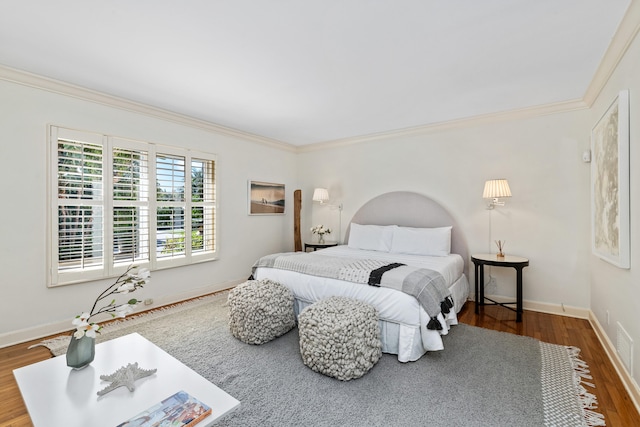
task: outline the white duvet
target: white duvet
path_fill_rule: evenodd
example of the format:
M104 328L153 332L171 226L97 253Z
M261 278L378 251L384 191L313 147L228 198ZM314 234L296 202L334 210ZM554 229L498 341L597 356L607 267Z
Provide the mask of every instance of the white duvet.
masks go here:
M427 329L426 325L430 318L414 297L391 288L375 287L329 278L306 275L291 271L271 268L258 268L254 275L255 279L269 278L288 287L296 299L296 314L309 304L336 295L350 297L369 303L378 310L382 335L383 351L398 355L398 360L402 362L417 360L427 351L443 350L444 346L442 335L446 335L451 325L457 324L457 313L467 299L469 286L464 272L464 263L461 256L454 254L443 257L431 257L354 249L347 246L338 246L320 250L315 253L321 255L371 259L403 263L407 265L431 269L439 272L444 278L452 293L455 305L453 310L445 317L438 315L438 319L443 327L441 331Z

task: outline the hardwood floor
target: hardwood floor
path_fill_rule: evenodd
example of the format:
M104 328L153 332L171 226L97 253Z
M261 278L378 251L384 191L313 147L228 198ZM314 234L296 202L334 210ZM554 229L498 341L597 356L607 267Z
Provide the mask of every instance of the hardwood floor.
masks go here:
M640 416L597 337L588 320L528 311L523 312L523 320L520 324L515 322L515 313L499 306L487 306L481 307L480 314L476 315L474 311L474 303L467 303L459 315L459 321L466 324L535 338L545 342L562 345L575 346L581 349L580 358L588 364L593 379L594 389L588 389L598 397L598 408L596 412L602 413L605 417L606 425L610 427L625 427L640 426Z
M582 350L580 357L589 365L595 386L594 391L598 398L598 411L604 415L608 427L623 427L640 426L640 415L637 411L590 325L587 320L527 311L523 314L523 322L517 324L513 312L497 306L484 306L479 315L474 315L474 303L468 303L459 314L460 322L480 327L532 337L550 343L577 346ZM0 414L0 427L20 427L32 425L13 375L13 369L44 360L51 356L45 347L27 348L38 340L0 349L0 400L2 407Z
M33 426L19 391L17 384L13 375L13 369L28 365L51 357L50 351L43 347L37 347L33 349L27 349L38 340L0 349L0 401L3 402L0 414L0 427L12 427Z

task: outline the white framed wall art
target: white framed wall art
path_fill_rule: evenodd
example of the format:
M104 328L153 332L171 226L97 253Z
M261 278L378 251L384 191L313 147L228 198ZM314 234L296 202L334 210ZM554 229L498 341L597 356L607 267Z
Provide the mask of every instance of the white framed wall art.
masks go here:
M596 256L621 268L630 268L630 184L629 155L629 90L622 90L618 95L591 131L591 149L592 153L591 174L591 197L592 251Z

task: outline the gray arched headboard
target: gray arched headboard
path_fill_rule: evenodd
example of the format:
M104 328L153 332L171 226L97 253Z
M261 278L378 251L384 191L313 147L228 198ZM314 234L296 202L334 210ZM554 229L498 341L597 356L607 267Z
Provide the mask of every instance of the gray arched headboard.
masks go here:
M418 193L398 191L386 193L376 197L367 202L356 212L347 228L344 242L348 242L351 223L367 225L393 225L428 228L433 227L452 226L451 245L451 252L461 255L465 264L464 270L468 277L468 267L469 259L467 243L461 228L450 213L441 205L428 197Z

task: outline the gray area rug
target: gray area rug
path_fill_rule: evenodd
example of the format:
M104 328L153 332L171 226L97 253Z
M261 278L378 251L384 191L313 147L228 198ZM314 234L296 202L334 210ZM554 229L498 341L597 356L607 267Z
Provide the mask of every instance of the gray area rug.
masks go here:
M240 408L222 420L218 425L229 426L575 426L604 425L603 417L595 411L595 396L582 387L588 377L588 367L577 358L580 349L543 343L535 339L464 325L455 326L445 338L445 351L428 353L416 362L400 363L394 355L384 354L378 363L362 378L346 382L339 381L312 371L303 364L299 353L297 329L261 346L248 345L234 338L229 331L226 292L150 314L144 314L104 327L99 342L136 331L242 402ZM49 347L54 355L64 354L69 338L65 336L39 344Z

